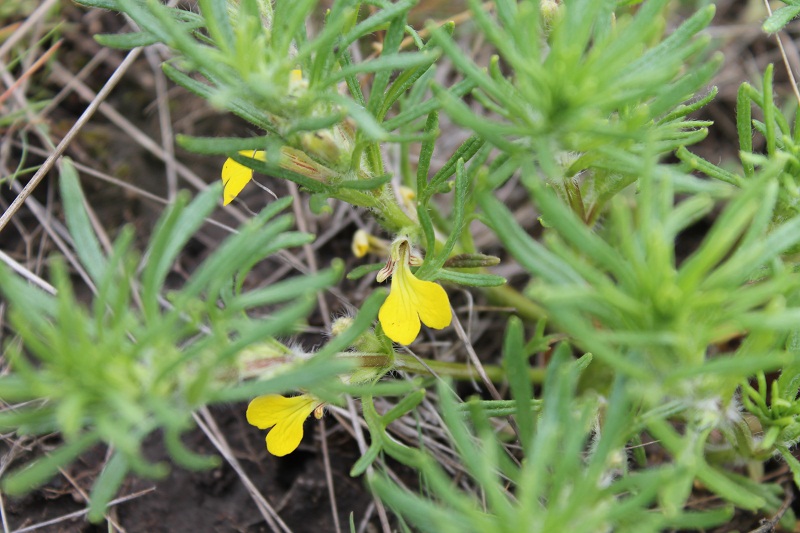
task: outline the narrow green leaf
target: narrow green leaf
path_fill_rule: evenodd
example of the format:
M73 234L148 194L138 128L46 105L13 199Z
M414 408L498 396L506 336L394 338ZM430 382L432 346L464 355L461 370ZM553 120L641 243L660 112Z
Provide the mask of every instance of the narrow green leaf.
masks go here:
M185 469L198 471L205 470L219 466L220 462L220 458L212 455L203 455L195 453L186 447L181 441L179 431L171 429L166 429L164 436L164 442L171 458L179 465Z
M115 452L105 466L95 481L91 491L88 516L89 521L95 523L99 522L105 514L107 505L117 493L124 480L128 470L128 463L123 454Z
M516 422L519 432L520 444L527 453L532 442L534 416L531 407L533 399L532 385L528 377L530 366L527 354L524 348L524 332L521 320L517 317L511 316L508 321L503 346L503 363L511 391L516 407Z
M776 448L781 455L784 459L792 472L792 476L794 483L796 487L800 487L800 462L788 449L783 446L776 446Z
M459 239L463 230L465 211L465 205L467 198L469 184L469 179L464 167L464 163L463 159L458 159L456 166L456 184L455 193L453 199L453 211L451 214L452 228L444 244L440 250L436 250L435 254L427 254L423 266L419 269L418 274L422 279L426 279L441 269L442 265L447 260Z
M382 123L382 126L388 131L392 131L411 122L417 118L427 115L433 111L438 109L442 106L437 99L430 99L419 105L413 107ZM464 79L445 91L449 93L455 98L460 98L475 88L476 84L471 79Z
M697 471L697 478L705 484L708 488L721 497L742 508L754 511L763 507L767 504L763 497L753 492L741 484L731 479L727 473L704 463Z
M336 183L336 188L366 191L376 190L391 182L392 177L391 173L386 175L370 178L348 180L344 180Z
M560 284L572 284L583 285L583 280L571 267L548 251L539 243L534 240L517 224L512 215L501 202L488 193L478 195L479 204L495 232L509 251L529 272L537 274L551 283Z
M420 154L418 158L417 173L417 196L424 199L426 190L428 183L428 176L430 168L430 164L437 137L432 135L429 140L422 143L420 150ZM426 123L424 131L431 134L438 131L438 113L434 111L429 114Z
M118 3L114 0L76 0L76 4L86 7L104 9L108 10L119 11Z
M460 254L449 257L442 267L449 268L475 268L495 266L501 263L500 258L478 253L474 253L470 254Z
M356 462L352 467L349 473L351 477L357 477L363 474L372 464L376 460L382 449L380 445L380 439L376 438L376 434L371 434L373 439L368 449Z
M767 144L767 153L771 156L775 155L776 147L776 138L775 125L776 111L773 99L773 64L769 64L765 70L763 81L763 102L762 109L764 116L764 122L766 129L765 135Z
M269 305L289 301L309 292L322 290L330 286L340 279L344 267L342 260L336 259L332 264L332 268L324 270L316 274L283 280L263 288L251 291L236 298L228 304L228 309L233 311L249 309L256 306Z
M207 27L209 33L219 48L226 53L230 53L235 50L235 37L228 13L228 3L224 0L198 0L199 6Z
M227 109L256 126L266 131L277 134L278 133L268 116L258 108L250 103L238 98L226 98L224 101ZM208 100L214 100L219 90L212 86L197 80L180 71L168 63L164 63L161 68L167 76L174 82L196 95Z
M10 495L20 495L38 487L57 474L59 468L64 467L73 461L82 453L98 441L98 437L93 433L86 433L66 443L54 451L45 456L6 475L2 482L3 490Z
M69 158L64 158L61 165L60 184L61 193L64 204L67 225L74 242L76 252L86 270L96 284L100 283L105 274L107 263L105 255L102 251L97 237L92 226L84 204L85 200L80 185L77 171Z
M417 215L423 235L425 239L426 261L428 257L432 260L436 252L436 241L434 229L432 221L427 209L422 203L418 203L417 208Z
M376 272L386 265L383 263L375 263L373 264L361 265L355 268L348 273L346 277L350 280L355 280L359 279L368 274L372 272Z
M723 169L688 151L685 147L681 146L675 154L679 159L688 165L692 170L698 170L711 177L738 187L742 186L742 178L739 176Z
M375 73L386 72L390 73L397 70L405 70L425 65L429 66L438 59L438 54L432 51L422 51L420 52L412 52L396 55L382 56L377 59L349 65L334 73L328 78L320 83L322 87L333 85L349 76L366 73Z
M740 87L737 93L736 114L736 120L740 149L741 154L752 154L753 148L751 106L749 95L748 85L745 81ZM745 157L741 157L744 173L746 178L752 178L754 171L754 166L752 162Z
M138 47L148 46L159 42L159 38L151 33L143 31L137 32L114 34L98 34L93 37L99 44L106 47L116 49L127 50Z
M762 26L763 31L767 33L775 33L779 31L800 14L800 6L792 5L787 5L775 10L770 17L766 19Z
M445 269L439 269L433 276L433 280L443 281L465 286L482 287L494 287L503 285L508 281L504 278L497 275L482 273L472 273L462 272Z
M407 12L416 4L418 0L402 0L396 3L390 4L373 15L356 25L353 29L343 36L341 41L338 44L339 49L343 52L354 42L363 36L372 33L381 27L388 24L394 19L402 15Z
M381 416L381 420L384 426L387 426L396 420L400 418L414 409L422 402L425 397L426 391L423 389L419 389L411 393L406 396L391 409Z
M185 149L199 154L214 155L219 155L246 150L263 150L267 147L268 143L275 139L273 136L259 136L246 138L214 137L198 137L181 134L177 134L176 139L177 144Z
M144 268L142 274L142 292L146 315L152 320L158 316L159 302L158 298L170 268L185 245L205 221L207 217L219 202L221 191L221 182L204 190L187 208L188 194L182 193L176 201L162 216L154 229L150 244L143 260Z
M506 93L485 71L481 69L469 58L465 54L445 30L430 24L427 27L431 33L432 39L444 52L451 60L458 69L462 73L495 100L499 103L507 104L510 112L521 115L524 111L519 106L519 102L513 102L514 95Z
M463 142L434 176L431 177L424 191L418 192L421 203L427 203L427 200L439 187L443 183L455 173L458 161L462 160L467 163L485 144L485 141L477 135L473 135Z

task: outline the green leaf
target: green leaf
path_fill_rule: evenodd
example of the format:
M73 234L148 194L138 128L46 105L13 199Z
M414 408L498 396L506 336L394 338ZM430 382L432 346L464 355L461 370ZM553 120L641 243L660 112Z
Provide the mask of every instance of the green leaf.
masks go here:
M156 319L159 315L159 297L170 268L185 245L205 221L207 217L219 202L222 184L218 182L204 190L187 208L188 194L182 193L160 218L153 232L149 246L143 261L144 268L142 274L142 297L145 307L145 315L151 319ZM277 203L285 207L291 200L285 200Z
M528 377L530 366L525 348L523 326L520 318L511 316L508 321L503 346L503 363L516 408L516 415L515 420L518 425L520 444L528 454L533 432L533 423L534 417L531 407L533 399L532 385Z
M449 257L442 267L449 268L475 268L495 266L501 262L500 258L478 253L472 253L468 254L460 254Z
M228 12L228 3L224 0L199 0L199 6L209 33L221 50L224 52L230 53L235 50L235 38Z
M426 279L439 270L450 255L463 230L465 211L465 207L470 181L464 167L464 163L463 159L459 159L456 164L456 183L455 194L453 198L453 210L451 214L452 228L448 237L441 249L432 254L429 248L424 261L418 272L418 276L422 279Z
M337 182L335 186L336 188L366 191L379 189L385 185L391 182L392 176L390 173L385 175L371 178L345 180Z
M423 103L405 111L390 119L382 123L382 127L387 131L392 131L411 122L420 117L425 116L441 107L440 102L436 99L429 99ZM471 79L466 79L459 82L446 91L455 98L460 98L475 88L475 84Z
M221 462L219 457L215 456L202 455L195 453L189 449L181 442L179 430L168 430L164 433L164 442L171 457L178 465L189 470L205 470L219 466Z
M82 263L92 279L98 285L106 273L107 262L91 223L84 204L85 200L79 182L77 171L69 158L64 158L61 165L60 186L68 227L74 242L76 252Z
M115 452L106 464L94 483L90 496L88 518L90 522L97 523L103 518L108 504L116 494L123 482L128 471L128 463L123 453Z
M427 204L428 199L437 191L441 184L454 174L459 160L467 162L485 145L485 141L477 135L473 135L461 144L448 160L433 177L430 178L427 185L422 191L417 190L420 197L420 202Z
M741 154L752 154L753 150L751 107L749 95L749 87L747 83L743 83L740 87L737 93L736 116L736 122ZM741 157L744 173L746 178L751 178L754 173L754 165L745 157Z
M766 19L762 26L763 31L767 33L775 33L783 29L786 25L800 14L800 6L796 5L787 5L774 11L771 16Z
M95 8L118 11L119 9L118 3L114 0L76 0L77 4L87 7Z
M349 65L336 72L321 83L322 87L333 85L349 76L366 73L372 73L389 72L430 65L438 59L438 54L431 51L422 51L420 52L412 52L396 55L382 56L377 59L360 63Z
M755 492L748 486L743 484L737 479L733 479L731 473L719 469L703 463L697 471L697 478L701 481L711 490L721 497L727 500L741 508L755 511L765 506L766 502L764 498Z
M368 448L352 467L349 473L351 477L357 477L363 474L375 461L382 450L379 439L376 439L373 435L373 439Z
M765 70L763 78L763 96L762 109L764 116L764 124L766 128L765 136L767 145L767 154L771 156L775 155L776 147L776 136L775 127L776 111L773 98L773 64L769 64Z
M98 441L98 436L93 433L85 433L61 446L47 455L6 475L2 482L3 490L10 495L19 495L30 491L45 483L57 473L59 469L66 466Z
M124 50L128 50L138 47L148 46L159 42L159 38L151 33L143 31L139 32L112 34L98 34L93 37L99 44L106 47Z
M496 275L483 273L473 273L461 272L444 269L440 269L433 275L433 279L439 281L443 281L465 286L482 287L494 287L503 285L508 281L504 278Z
M176 135L176 143L183 148L194 153L210 155L219 155L233 153L246 150L264 150L270 142L274 140L274 136L260 136L244 138L214 137L197 137L181 134Z
M385 266L385 263L375 263L373 264L361 265L355 268L348 273L346 277L350 280L355 280L359 279L368 274L372 272L376 272Z
M266 131L276 134L278 133L267 114L251 103L238 98L226 98L224 101L227 109L256 126ZM219 89L195 79L177 69L168 63L163 63L162 69L167 77L177 84L183 87L194 94L208 100L214 100Z
M340 279L344 266L343 262L339 259L335 259L332 263L332 268L324 270L316 274L287 279L270 285L266 287L248 292L236 298L228 303L228 309L235 311L248 309L259 306L275 304L292 300L311 291L315 292L328 288Z
M740 176L725 170L688 151L685 147L681 146L675 153L676 157L685 163L693 170L698 170L711 177L738 187L742 186L742 180Z
M800 488L800 462L786 447L782 446L776 446L776 448L781 455L784 459L792 472L792 476L794 483L796 487Z
M430 168L430 164L437 137L431 134L428 140L422 143L418 159L417 170L417 196L421 198L425 197L425 192L428 185L428 176ZM425 125L424 132L429 134L438 133L438 113L434 111L429 114Z

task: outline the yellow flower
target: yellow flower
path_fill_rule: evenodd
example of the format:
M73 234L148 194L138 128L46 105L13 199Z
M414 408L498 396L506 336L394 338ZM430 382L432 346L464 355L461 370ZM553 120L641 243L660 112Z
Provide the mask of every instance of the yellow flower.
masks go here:
M261 429L272 428L266 436L266 446L268 451L275 456L284 456L294 451L299 445L303 436L303 426L306 419L313 412L316 418L321 418L323 404L320 400L305 394L293 397L286 397L278 395L270 395L260 396L252 400L249 405L246 414L247 422Z
M253 170L237 162L229 157L224 164L221 173L223 184L223 204L227 205L235 198L236 198L253 177ZM267 160L265 151L258 150L254 151L244 150L237 153L263 162Z
M299 88L306 88L307 84L304 80L302 74L302 70L298 69L295 69L290 72L289 83L290 91Z
M280 158L278 163L280 167L320 181L323 181L335 175L333 171L315 161L302 151L285 146L280 148ZM228 158L223 166L221 175L223 183L223 204L227 205L238 196L247 184L252 180L253 170L233 160L232 158ZM303 78L301 69L295 69L290 72L288 89L291 94L296 95L308 89L308 82ZM266 162L266 152L262 150L244 150L238 152L239 154L259 161Z
M402 204L406 211L416 216L416 192L412 189L404 185L400 185L398 189L400 199Z
M282 168L323 182L336 175L333 171L311 159L307 154L287 146L282 146L279 151L279 158L278 165ZM221 176L223 183L223 204L227 205L238 196L247 184L252 180L253 170L237 162L229 157L223 165ZM258 161L267 162L266 152L262 150L244 150L237 152L241 155Z
M351 250L354 256L358 258L364 257L369 252L369 235L364 229L359 229L354 233L351 245Z
M361 258L370 253L380 256L387 257L389 254L389 243L381 239L370 234L363 229L359 229L354 233L351 244L351 251L356 258Z
M412 261L410 244L407 238L401 237L392 244L391 260L378 276L380 282L391 273L392 277L390 293L379 311L379 320L387 336L395 342L406 345L414 341L421 328L420 321L429 327L439 329L449 326L452 318L448 296L441 286L433 282L420 280L414 276L409 267Z

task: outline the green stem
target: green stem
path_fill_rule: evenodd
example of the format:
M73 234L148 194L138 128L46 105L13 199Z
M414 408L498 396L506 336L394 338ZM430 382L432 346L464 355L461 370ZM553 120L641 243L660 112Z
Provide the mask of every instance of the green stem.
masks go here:
M448 362L417 358L409 355L396 353L395 357L396 369L409 372L450 377L458 380L480 379L476 369L469 365L462 363ZM502 367L497 365L484 365L483 369L490 380L494 382L500 382L505 379L506 373ZM532 383L543 383L545 370L538 368L529 368L529 378Z
M521 318L529 322L535 322L546 317L546 313L544 309L535 303L512 287L507 285L485 288L484 293L492 304L514 308L514 312Z

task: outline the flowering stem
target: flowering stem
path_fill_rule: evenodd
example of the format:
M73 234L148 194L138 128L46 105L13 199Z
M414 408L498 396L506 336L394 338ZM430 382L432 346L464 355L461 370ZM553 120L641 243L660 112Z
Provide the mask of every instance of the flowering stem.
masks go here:
M545 311L541 307L512 287L507 285L485 288L484 293L490 301L495 304L514 308L516 314L521 318L527 321L534 322L542 319L546 316Z
M383 201L378 201L375 206L360 204L349 198L341 198L353 204L374 209L382 226L389 231L395 233L408 228L416 227L418 233L422 233L418 222L411 219L397 203L392 186L387 184L383 189L380 196ZM484 288L484 293L491 302L498 305L514 308L516 314L526 321L535 322L543 318L546 314L542 308L512 287L503 284L503 286ZM437 238L436 245L437 250L443 244ZM379 162L382 169L382 159ZM376 154L380 157L380 150ZM347 191L351 194L355 191Z
M405 354L395 353L396 370L432 375L445 376L461 380L480 379L476 369L470 365L462 363L440 361L418 358ZM484 365L483 369L490 380L494 382L502 382L506 377L505 369L497 365ZM537 368L529 368L529 378L532 383L543 383L545 370Z
M388 368L392 367L396 370L414 373L449 377L460 380L481 379L476 370L473 366L463 363L447 362L421 358L395 352L393 357L378 353L367 353L341 352L338 357L349 358L357 358L359 366L363 368ZM490 380L494 382L500 382L506 379L506 371L502 366L494 365L484 365L483 367ZM529 378L532 383L543 383L545 373L544 369L530 368L529 373Z

